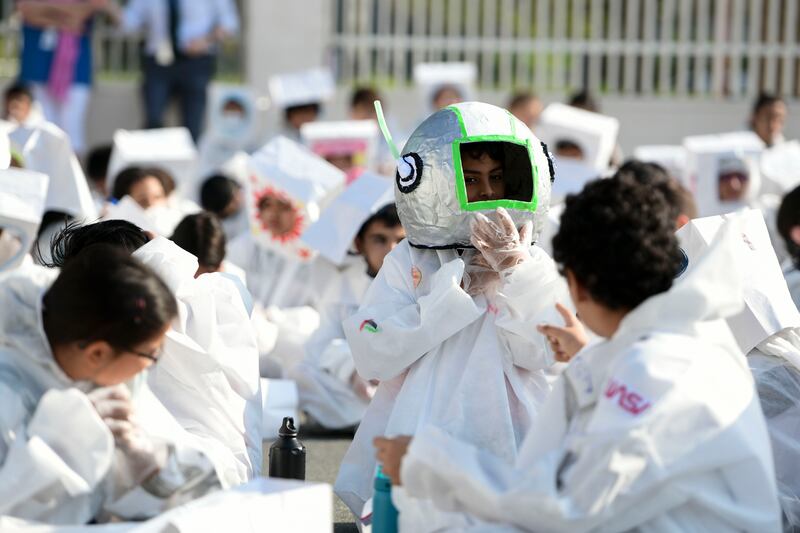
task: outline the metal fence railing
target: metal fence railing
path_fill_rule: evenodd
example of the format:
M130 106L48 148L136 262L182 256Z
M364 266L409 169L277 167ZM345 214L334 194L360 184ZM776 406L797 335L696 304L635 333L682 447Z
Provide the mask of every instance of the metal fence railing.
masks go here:
M699 96L749 98L765 89L797 100L800 96L800 0L330 0L334 2L331 53L339 82L411 83L413 65L426 61L471 61L477 65L481 89L531 88L544 92L566 91L585 88L601 94L671 97Z
M142 56L142 36L134 34L124 34L102 17L97 17L95 21L92 35L94 67L96 73L100 79L132 79L138 75ZM0 0L0 78L12 78L17 75L19 68L18 60L21 43L20 34L20 20L14 14L14 0ZM243 0L237 0L242 20L242 27L239 35L220 49L217 60L217 78L229 81L240 81L244 79L244 57L243 48L247 5Z

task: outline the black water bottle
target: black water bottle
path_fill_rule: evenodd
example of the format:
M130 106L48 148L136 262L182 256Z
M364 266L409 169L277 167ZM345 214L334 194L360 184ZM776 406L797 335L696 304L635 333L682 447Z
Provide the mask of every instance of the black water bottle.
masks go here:
M285 417L278 433L280 437L270 446L269 459L269 477L278 478L305 480L305 470L306 448L297 438L298 432L292 417Z

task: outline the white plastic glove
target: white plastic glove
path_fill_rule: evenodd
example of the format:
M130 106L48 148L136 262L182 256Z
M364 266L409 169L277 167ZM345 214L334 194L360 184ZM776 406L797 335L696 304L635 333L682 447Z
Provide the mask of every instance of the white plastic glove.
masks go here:
M103 421L112 433L118 450L123 454L125 461L123 476L128 478L133 485L137 485L151 476L163 467L167 460L169 452L167 445L162 442L157 442L150 438L139 426L135 419L129 391L123 384L118 386L98 389L88 394L89 398Z
M477 212L471 223L471 242L482 255L494 271L501 273L513 268L530 257L529 250L532 232L532 223L529 221L518 230L515 225L512 218L504 208L498 208L491 218Z
M463 290L472 296L480 294L490 295L495 293L500 284L500 276L498 272L494 270L484 257L482 253L477 251L470 251L471 255L469 258L465 257L463 259L468 259L463 276L462 286Z

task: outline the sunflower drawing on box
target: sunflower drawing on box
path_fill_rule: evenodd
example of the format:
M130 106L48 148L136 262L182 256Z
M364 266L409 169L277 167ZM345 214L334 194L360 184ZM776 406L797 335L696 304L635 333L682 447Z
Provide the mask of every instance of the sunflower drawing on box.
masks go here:
M302 259L310 259L313 254L310 249L304 246L299 239L308 223L304 216L305 209L303 205L273 186L265 186L252 192L252 224L253 232L259 237L259 241L289 255L293 255ZM258 181L257 177L251 176L254 187Z
M300 238L304 231L318 219L322 210L344 187L345 173L301 145L289 139L278 136L248 158L248 178L245 185L246 207L251 234L259 246L276 252L288 258L306 261L313 259L316 254Z

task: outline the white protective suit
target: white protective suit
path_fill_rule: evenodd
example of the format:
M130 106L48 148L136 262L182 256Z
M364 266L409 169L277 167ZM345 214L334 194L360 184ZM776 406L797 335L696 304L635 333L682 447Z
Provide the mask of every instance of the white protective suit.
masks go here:
M797 444L800 433L800 387L800 314L793 302L785 284L777 257L771 245L767 227L761 213L755 210L747 210L730 215L696 219L680 230L678 235L689 260L689 268L708 250L708 243L727 225L741 223L740 236L733 244L739 270L744 273L744 311L727 319L742 352L748 354L747 360L753 373L770 434L775 464L775 469L781 503L787 526L800 527L800 477L797 465L800 449Z
M149 385L157 397L187 431L203 443L204 449L214 462L224 487L238 485L258 475L262 466L261 411L261 395L258 368L258 353L248 314L237 287L227 276L219 274L206 274L193 278L198 266L196 258L165 238L156 238L132 254L155 271L170 288L178 301L179 317L167 334L163 356L150 372Z
M320 310L320 326L305 346L306 358L292 370L292 377L297 381L301 407L323 426L329 428L348 428L359 423L369 403L369 398L374 392L374 387L361 383L365 388L356 394L352 380L355 367L349 345L346 340L342 322L357 311L373 278L368 273L368 264L362 256L352 254L355 239L368 220L380 210L393 202L393 183L384 177L366 172L360 176L332 202L318 220L303 233L302 240L320 254L315 271L317 297L315 306Z
M412 497L430 499L443 509L464 512L460 531L474 525L474 531L692 531L780 531L780 517L767 429L747 364L730 334L702 323L738 312L741 308L741 281L735 267L734 255L721 245L716 261L702 262L668 292L650 298L628 314L610 339L588 346L573 361L557 383L525 441L513 467L442 428L429 427L416 435L400 468L404 489L397 490L399 499Z
M429 423L485 450L509 466L516 460L518 447L549 388L543 371L555 362L544 337L536 331L535 324L556 320L555 301L567 302L567 289L549 256L535 245L530 248L531 259L520 264L504 279L493 304L482 295L473 298L460 287L467 259L460 258L456 250L422 250L411 247L406 239L385 258L382 269L368 291L360 310L343 324L358 371L362 378L382 381L342 464L335 486L335 491L357 516L372 493L375 465L372 441L375 436L413 434Z
M300 407L326 428L345 428L354 426L360 422L369 404L368 400L355 393L351 381L355 368L353 357L343 329L342 323L357 311L373 279L367 274L367 264L361 256L354 256L330 278L328 288L320 297L320 326L307 343L305 359L291 371L290 376L297 381Z
M321 211L344 186L345 174L298 144L284 137L277 137L251 156L248 165L250 177L245 185L244 200L250 231L241 235L228 244L226 256L230 262L245 270L248 286L255 302L254 323L258 333L263 375L268 376L267 367L271 364L277 364L288 370L302 360L304 345L319 325L319 314L312 306L315 296L313 285L314 252L300 240L301 234L310 224L317 220ZM294 211L294 225L285 235L273 235L260 219L260 204L265 196L277 196L291 204Z
M319 311L314 307L315 299L313 287L315 264L290 258L274 250L263 247L257 243L249 233L244 233L229 243L226 252L226 260L245 271L248 289L253 296L254 308L252 315L252 325L256 329L258 349L261 356L261 375L268 376L271 362L285 369L291 368L302 360L303 347L320 324Z
M139 424L151 437L169 443L169 458L158 474L137 486L126 470L126 455L115 449L114 438L85 393L95 388L91 383L72 381L55 362L42 326L42 296L57 275L55 271L31 267L26 272L6 274L0 284L0 303L3 309L14 309L0 318L0 395L3 399L0 409L0 514L55 524L84 524L102 512L125 518L151 517L172 506L220 486L213 465L150 392L142 379L133 387L132 394Z

